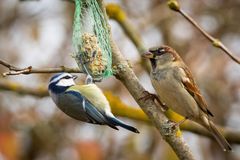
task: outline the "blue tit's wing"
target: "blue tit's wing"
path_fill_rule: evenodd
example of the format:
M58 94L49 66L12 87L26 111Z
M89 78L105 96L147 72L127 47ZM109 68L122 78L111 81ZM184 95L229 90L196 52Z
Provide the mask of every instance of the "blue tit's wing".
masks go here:
M68 91L72 90L78 92L87 99L94 105L94 107L98 108L98 109L106 111L107 110L111 110L110 107L109 103L107 99L100 88L95 84L88 84L84 85L77 85L71 86L68 90Z
M78 103L74 105L79 105L77 106L82 107L85 112L83 113L88 117L89 121L87 122L91 123L103 125L107 125L114 129L118 130L118 128L112 123L108 119L106 114L101 110L97 108L88 100L80 93L72 90L70 91L65 92L65 96L75 97L77 102Z

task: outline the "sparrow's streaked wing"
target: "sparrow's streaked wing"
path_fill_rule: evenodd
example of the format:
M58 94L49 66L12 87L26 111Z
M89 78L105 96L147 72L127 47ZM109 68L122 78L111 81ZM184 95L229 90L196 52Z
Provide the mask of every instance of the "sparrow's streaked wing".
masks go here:
M198 105L201 110L208 115L212 116L213 118L213 115L209 109L208 110L207 105L205 101L201 95L199 89L195 86L197 86L193 78L193 77L188 69L189 68L183 67L181 68L180 69L182 74L183 74L182 78L182 82L185 88L189 93L194 98Z

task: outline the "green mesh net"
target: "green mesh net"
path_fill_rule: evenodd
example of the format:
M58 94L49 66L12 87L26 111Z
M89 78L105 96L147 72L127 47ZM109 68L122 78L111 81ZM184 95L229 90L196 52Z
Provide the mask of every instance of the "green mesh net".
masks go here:
M104 78L108 77L112 75L112 61L110 41L109 34L109 29L106 20L103 15L103 13L99 6L98 2L95 0L75 0L75 11L73 29L73 37L74 57L77 63L81 68L85 67L86 68L85 72L88 72L92 76L95 81L98 81Z

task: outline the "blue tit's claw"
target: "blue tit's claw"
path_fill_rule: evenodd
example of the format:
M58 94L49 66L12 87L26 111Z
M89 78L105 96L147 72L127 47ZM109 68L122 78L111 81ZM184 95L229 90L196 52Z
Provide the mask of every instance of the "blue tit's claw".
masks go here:
M98 77L100 78L94 78L93 80L94 84L96 82L101 82L103 79L103 77Z
M85 81L85 84L92 84L93 83L93 79L91 75L89 74L88 74Z

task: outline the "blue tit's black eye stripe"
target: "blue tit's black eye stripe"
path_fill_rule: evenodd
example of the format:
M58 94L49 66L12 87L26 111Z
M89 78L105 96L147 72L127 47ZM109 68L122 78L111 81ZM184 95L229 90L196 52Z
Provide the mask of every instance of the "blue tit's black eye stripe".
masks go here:
M53 83L58 82L63 79L73 79L73 76L70 74L66 73L62 72L64 73L59 73L55 75L51 78L49 83Z
M61 79L69 79L73 77L67 76L66 76Z

